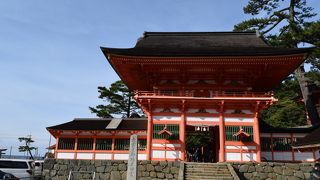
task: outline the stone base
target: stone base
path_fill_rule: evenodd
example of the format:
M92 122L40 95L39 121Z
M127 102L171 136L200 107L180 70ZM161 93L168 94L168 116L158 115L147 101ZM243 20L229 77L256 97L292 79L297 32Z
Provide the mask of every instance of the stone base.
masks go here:
M107 160L63 160L47 159L44 164L44 168L43 172L46 180L58 180L67 179L70 171L75 171L72 175L73 175L74 179L91 180L94 171L96 179L107 180L126 180L127 165L127 161L121 161L117 160L113 161ZM138 161L138 179L142 180L161 179L178 179L180 165L180 161ZM86 171L81 173L77 171Z

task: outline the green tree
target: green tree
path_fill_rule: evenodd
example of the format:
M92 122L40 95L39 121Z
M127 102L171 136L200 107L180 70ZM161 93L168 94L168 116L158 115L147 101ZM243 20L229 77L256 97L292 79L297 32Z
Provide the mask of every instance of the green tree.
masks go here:
M32 142L33 144L34 140L33 141L30 134L30 136L24 137L20 137L17 139L21 142L23 142L23 145L21 146L19 146L19 152L25 152L29 153L31 159L35 159L34 158L31 151L34 150L38 149L36 147L32 147L31 144Z
M320 45L319 41L320 37L320 25L319 21L307 21L316 16L317 14L313 12L313 8L306 5L307 0L249 0L248 5L243 9L245 14L249 14L253 16L253 18L244 21L234 26L234 31L248 31L259 30L264 37L274 46L288 47L292 48L297 47L301 43L306 43L313 44L319 47ZM317 123L319 118L315 105L311 98L311 91L308 85L309 80L305 75L304 63L298 68L294 72L296 78L297 78L307 111L313 123ZM312 67L315 71L319 71L319 58L320 53L319 48L317 48L307 60L307 62L311 63Z
M112 85L108 88L104 87L98 87L98 92L100 93L99 98L103 100L103 101L107 103L106 105L104 104L97 105L96 107L89 107L92 113L96 114L99 117L106 118L110 118L114 116L112 115L121 115L126 118L129 117L139 117L144 114L143 113L140 108L137 104L132 98L133 94L124 83L120 80L110 84Z
M290 76L274 90L275 96L279 101L267 109L261 112L260 117L262 119L271 125L275 127L292 127L305 125L306 121L306 115L304 105L301 103L299 103L299 97L300 89L298 81L292 76Z

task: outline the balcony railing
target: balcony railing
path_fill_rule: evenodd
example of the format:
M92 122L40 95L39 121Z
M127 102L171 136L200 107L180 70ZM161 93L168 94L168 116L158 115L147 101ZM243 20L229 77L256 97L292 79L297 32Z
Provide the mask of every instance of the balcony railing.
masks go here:
M145 97L160 96L167 97L165 96L174 97L192 97L205 98L224 97L259 97L268 98L273 97L273 93L271 92L264 93L254 92L233 92L213 91L135 91L135 96L138 97Z

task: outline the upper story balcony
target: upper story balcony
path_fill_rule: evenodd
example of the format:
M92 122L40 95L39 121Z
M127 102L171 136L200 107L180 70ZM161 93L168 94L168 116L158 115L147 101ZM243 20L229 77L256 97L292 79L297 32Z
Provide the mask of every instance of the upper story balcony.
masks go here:
M251 92L247 91L241 92L227 92L223 91L203 90L159 90L155 91L135 91L135 96L133 96L137 99L199 99L210 100L208 99L217 100L255 100L270 101L274 102L278 100L273 97L273 92L266 92L268 93L262 92Z

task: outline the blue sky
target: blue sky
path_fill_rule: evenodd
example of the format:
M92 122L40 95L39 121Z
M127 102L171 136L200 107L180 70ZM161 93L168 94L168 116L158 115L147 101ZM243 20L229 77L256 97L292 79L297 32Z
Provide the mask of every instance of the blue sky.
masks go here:
M242 9L248 0L163 0L159 1L145 0L126 1L122 0L98 0L94 1L76 0L58 0L54 1L32 0L8 0L0 2L0 111L1 117L0 148L9 148L13 145L13 154L17 154L17 148L19 144L17 138L31 134L35 141L34 145L40 148L40 154L45 152L44 148L48 146L49 134L44 127L63 123L77 117L95 117L89 111L88 106L92 106L102 103L98 100L97 86L107 86L119 78L105 59L99 48L100 46L115 47L132 47L144 31L231 31L235 24L249 17L243 14ZM309 0L308 3L315 8L315 12L320 12L320 3L316 0Z

